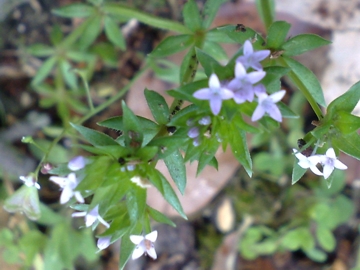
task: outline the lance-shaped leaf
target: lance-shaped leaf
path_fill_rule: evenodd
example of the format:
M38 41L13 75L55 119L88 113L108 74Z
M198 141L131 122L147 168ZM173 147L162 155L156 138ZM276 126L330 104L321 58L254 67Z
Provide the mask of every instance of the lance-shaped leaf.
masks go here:
M282 44L284 43L286 37L291 26L292 25L284 21L275 21L270 27L268 31L267 42L267 44L268 48L275 49L280 49Z
M52 10L52 13L59 16L69 18L82 18L87 17L94 13L95 12L95 8L89 5L84 4L80 3L76 3L65 6Z
M342 134L348 134L357 131L360 127L360 117L354 115L348 112L344 111L336 111L334 119L333 117L334 124L337 128Z
M168 122L170 113L169 108L163 96L156 92L151 90L145 89L145 97L152 114L157 123L161 124L165 124Z
M130 239L130 235L141 235L143 227L142 222L138 222L132 229L132 230L128 232L122 237L120 247L120 254L119 269L122 270L124 269L127 262L129 260L132 253L135 247L133 243Z
M147 206L147 212L148 212L150 217L156 221L160 223L168 224L169 225L173 227L176 227L176 224L172 221L166 216L160 212L153 208L149 206Z
M108 39L116 46L117 46L123 50L127 49L126 48L126 45L125 40L121 31L118 24L111 18L112 17L107 16L104 19L104 23L105 33Z
M24 185L20 188L13 194L5 200L4 205L4 209L9 212L13 213L17 212L24 213L29 219L34 220L39 219L41 215L40 206L37 187L33 186L28 186Z
M134 224L143 218L144 212L145 214L146 202L146 196L147 192L146 189L136 186L134 186L127 194L126 196L126 200L129 217L132 224Z
M347 92L340 96L330 103L327 109L327 116L328 114L330 118L337 112L335 111L344 111L350 113L353 111L358 102L360 98L360 82L358 82L352 86Z
M202 14L203 20L203 28L207 29L208 28L209 28L215 17L217 12L219 9L222 3L223 3L227 0L207 0L205 3Z
M339 149L350 156L351 156L359 160L360 160L360 136L356 133L350 133L350 134L342 136L336 136L332 138L332 142L333 146Z
M294 184L301 179L306 172L308 170L303 168L298 165L298 161L295 157L293 168L292 175L292 184Z
M172 153L164 158L164 161L168 170L176 185L181 193L182 194L184 194L185 189L186 185L186 170L183 157L182 156L179 150L177 149Z
M282 54L289 56L292 56L299 55L308 51L318 48L322 46L329 45L331 42L317 35L313 34L301 34L291 38L284 43L281 48L286 51Z
M57 61L57 57L53 56L49 58L48 58L39 69L37 72L35 77L33 78L32 83L33 84L35 85L41 83L51 72Z
M184 22L187 27L194 32L200 29L202 25L202 21L200 15L199 9L196 2L194 0L190 0L184 5L183 12Z
M193 36L189 35L179 35L175 36L170 36L161 41L157 47L151 52L149 56L156 57L165 57L179 52L184 50L190 46L194 41Z
M86 140L90 143L95 146L101 146L112 145L116 146L120 145L117 142L107 135L92 129L87 128L83 126L78 125L71 123L71 124Z
M143 139L143 132L142 127L140 122L136 116L126 105L124 101L122 101L123 116L124 132L126 146L130 146L132 148L138 148L141 146Z
M86 27L79 39L78 41L78 45L80 49L80 50L84 50L88 48L91 44L93 44L96 38L97 38L101 31L102 25L101 20L102 22L102 18L99 14L94 16L90 17L83 23Z

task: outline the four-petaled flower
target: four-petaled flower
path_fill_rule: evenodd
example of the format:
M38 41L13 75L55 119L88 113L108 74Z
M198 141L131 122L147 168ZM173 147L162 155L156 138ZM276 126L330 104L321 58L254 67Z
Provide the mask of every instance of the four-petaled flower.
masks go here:
M254 98L254 88L253 84L257 83L265 77L266 73L263 71L257 71L246 73L246 69L242 63L238 62L235 66L235 78L228 83L227 87L235 93L233 98L236 103L240 104L246 101L252 102Z
M268 96L266 93L261 93L257 94L258 98L258 105L255 110L253 114L251 119L252 121L256 121L260 119L264 116L265 113L268 113L269 116L275 120L279 122L282 122L282 116L279 108L274 104L280 101L284 96L286 92L285 90L281 90L279 91L274 93Z
M313 173L317 175L322 176L323 174L316 166L320 161L320 157L319 155L315 155L311 156L308 157L299 152L295 149L293 149L293 153L294 152L297 159L299 160L298 165L303 168L306 169L310 168L310 169Z
M157 255L154 246L154 242L156 241L158 234L156 230L144 236L140 235L132 235L131 234L130 239L136 246L132 254L132 259L134 260L138 258L144 254L145 252L145 255L149 255L151 258L156 259Z
M322 164L323 168L323 174L325 179L326 179L330 176L334 169L335 168L342 170L346 170L347 168L347 166L337 159L335 152L333 148L329 148L326 152L326 154L325 155L321 155L319 156L320 160L319 162Z
M27 177L23 176L18 177L23 181L25 185L29 187L33 186L38 189L40 189L40 185L39 185L34 177L30 174L31 175L25 176Z
M85 223L86 227L88 227L92 226L95 222L97 220L101 223L106 227L109 228L110 226L110 224L105 221L99 214L98 210L99 206L97 204L92 210L87 213L86 211L82 212L76 212L72 214L72 217L85 217Z
M70 173L67 177L51 176L49 179L57 184L63 189L60 198L60 203L63 204L67 203L74 195L76 199L79 203L84 203L84 199L79 191L74 191L74 190L78 184L75 173Z
M193 93L193 96L198 99L203 100L209 100L210 104L211 111L212 111L214 115L218 115L221 109L222 104L222 100L227 100L233 98L233 92L226 88L221 86L220 82L216 74L212 74L209 79L209 88L203 88Z
M243 65L246 69L250 67L256 70L262 70L262 66L259 62L263 60L268 56L270 55L270 50L262 50L255 52L254 52L252 44L249 40L246 40L243 46L243 56L239 56L236 61L242 63Z

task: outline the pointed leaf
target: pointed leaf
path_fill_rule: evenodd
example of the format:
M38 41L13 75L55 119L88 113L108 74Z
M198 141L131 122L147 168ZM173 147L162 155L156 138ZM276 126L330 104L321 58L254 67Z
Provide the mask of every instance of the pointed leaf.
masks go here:
M342 136L337 136L333 138L332 139L332 144L343 152L359 160L360 160L360 136L356 133L350 133L350 134Z
M127 207L130 220L132 224L136 223L140 220L142 220L145 211L146 205L146 193L147 195L146 189L137 186L133 186L133 188L127 193L126 198Z
M102 25L101 20L102 22L102 18L99 14L95 16L90 17L82 24L86 24L86 27L79 39L78 44L80 50L84 50L88 48L91 44L93 44L96 39L100 33L101 31Z
M94 13L95 9L94 7L85 4L79 3L76 3L65 6L52 10L52 13L59 16L69 18L82 18L87 17Z
M226 0L207 0L205 3L202 14L203 20L203 28L207 29L208 28L209 28L215 17L222 3L226 2Z
M107 135L99 132L95 130L87 128L83 126L78 125L71 123L71 124L86 140L90 143L95 146L101 146L112 145L116 146L120 145L117 142Z
M246 133L235 126L230 126L232 130L229 130L229 143L231 147L231 149L235 157L243 166L248 175L251 177L252 173L252 163L251 158L247 144L246 137Z
M139 148L141 145L143 138L143 132L141 124L139 120L135 115L126 105L124 101L122 101L123 118L124 130L124 134L125 138L126 146L130 146L132 148Z
M47 59L38 70L35 77L33 78L32 83L33 84L35 85L41 83L51 72L57 61L57 58L54 56Z
M291 26L292 25L284 21L275 21L270 27L268 31L267 42L267 44L268 48L275 49L281 49L281 47L285 40L288 34L288 32Z
M130 258L135 246L131 241L130 239L130 235L141 235L142 231L142 223L138 222L134 228L129 232L124 235L121 240L120 249L119 269L122 270L124 269L126 264Z
M352 112L359 101L360 99L360 82L356 82L347 92L340 96L330 103L327 109L327 114L329 114L332 118L332 115L334 115L336 111L344 111L350 113Z
M308 170L303 168L298 165L298 161L295 157L293 168L292 175L292 185L294 184L301 179L306 172Z
M73 70L72 70L73 68L71 64L67 61L63 59L59 61L59 67L63 75L65 81L69 87L73 90L78 89L77 78Z
M111 17L107 16L104 19L104 23L105 33L108 39L116 46L117 46L123 50L127 49L126 48L126 45L125 40L119 26Z
M147 211L148 211L150 216L156 221L160 223L167 224L173 227L176 227L176 224L172 221L166 216L160 212L155 209L150 207L151 206L147 206Z
M175 54L186 49L187 48L193 43L193 36L189 35L178 35L176 36L170 36L161 41L155 49L151 52L149 56L154 57L165 57L170 55Z
M183 12L184 22L187 27L194 32L200 29L202 25L202 21L200 17L200 14L199 9L196 2L194 0L190 0L184 5Z
M178 149L171 154L164 158L164 161L169 172L176 185L181 193L182 194L184 194L186 185L186 170L183 157Z
M308 51L318 48L322 46L329 45L331 42L317 35L313 34L301 34L291 38L284 43L281 48L286 51L282 54L289 56L292 56L299 55Z
M157 123L165 125L169 121L170 111L169 113L169 108L163 96L156 92L151 90L145 89L144 93L149 107L153 116Z

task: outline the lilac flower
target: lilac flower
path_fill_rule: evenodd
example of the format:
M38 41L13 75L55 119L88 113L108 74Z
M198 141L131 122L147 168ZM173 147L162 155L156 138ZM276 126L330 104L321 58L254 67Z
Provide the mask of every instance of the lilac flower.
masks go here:
M71 173L66 177L51 176L49 179L57 184L62 188L62 192L60 198L60 204L64 204L68 202L74 195L76 199L79 203L84 203L84 199L79 191L74 191L78 184L75 173Z
M210 124L211 124L211 120L210 116L204 116L206 117L202 117L198 122L201 126L202 125L206 126Z
M136 245L135 249L132 254L132 259L134 260L138 258L143 255L143 254L148 255L155 260L157 256L154 246L154 242L156 241L158 234L156 230L144 236L140 235L130 235L130 240Z
M87 213L86 211L82 212L77 212L72 214L72 217L85 217L85 223L86 227L88 227L92 226L95 222L97 220L101 223L106 227L109 228L110 226L99 214L98 210L99 206L97 204L97 206L93 208L90 212Z
M265 113L268 113L270 117L279 122L282 122L282 116L279 108L274 104L280 101L284 96L286 92L285 90L281 90L279 91L274 93L269 96L265 93L261 93L257 94L258 98L258 105L255 110L253 114L251 119L252 121L256 121L260 119L264 116Z
M38 189L40 189L40 185L39 185L34 177L30 174L31 175L25 176L27 177L23 176L18 177L23 181L25 185L29 187L33 186Z
M236 61L242 63L246 70L250 67L256 70L262 70L262 65L261 67L260 61L264 60L266 57L270 55L270 50L262 50L255 52L254 52L252 44L248 39L244 44L243 47L243 56L239 56Z
M315 166L320 162L320 156L316 155L315 155L308 157L299 152L295 149L293 149L293 153L294 152L297 159L299 160L298 165L303 168L306 169L310 168L311 171L315 174L320 176L324 174Z
M100 237L97 242L97 246L99 249L100 250L106 249L110 244L111 242L111 236L108 236L104 237Z
M84 157L82 156L77 156L75 157L69 161L68 166L69 169L73 171L76 171L81 169L85 167L86 161Z
M319 156L320 160L320 162L323 166L323 174L325 179L326 179L330 176L334 169L335 168L342 170L346 170L347 168L347 166L337 159L335 152L333 148L329 148L326 152L326 154L325 155L321 155Z
M247 74L245 68L242 63L238 62L235 66L235 78L228 83L227 87L234 92L234 99L236 103L240 104L246 101L252 102L254 98L254 88L253 84L258 82L265 77L266 73L263 71L257 71L251 72Z
M203 88L197 91L193 94L194 97L201 100L209 100L210 102L210 108L214 115L218 115L221 109L222 101L223 100L227 100L233 98L233 92L226 88L222 87L218 78L216 74L212 74L209 79L209 88Z
M188 132L188 134L187 132L188 137L193 138L195 138L199 136L199 132L200 132L198 127L192 127Z

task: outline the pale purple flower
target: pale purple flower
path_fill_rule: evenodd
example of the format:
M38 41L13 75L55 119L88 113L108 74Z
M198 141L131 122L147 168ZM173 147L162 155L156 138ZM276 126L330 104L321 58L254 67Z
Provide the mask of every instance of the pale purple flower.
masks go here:
M79 203L84 203L84 199L79 191L74 191L78 184L75 173L71 173L66 177L52 176L48 179L50 180L57 184L62 188L62 192L60 198L60 203L63 204L67 203L74 195L76 199Z
M239 56L236 61L242 63L245 68L247 69L250 67L256 70L262 70L262 66L260 62L270 55L270 50L262 50L255 52L254 52L252 44L249 40L246 40L243 46L243 56Z
M130 239L136 246L132 254L132 259L134 260L138 258L143 255L143 254L148 255L155 260L157 256L154 246L154 242L156 241L158 234L156 230L144 236L140 235L130 235Z
M188 134L187 132L188 137L193 138L195 138L199 136L199 132L200 132L198 127L192 127L188 132Z
M140 177L141 176L134 176L129 180L134 183L140 187L143 188L148 188L152 187L152 185L151 183L148 179Z
M320 160L320 162L323 166L323 174L325 179L326 179L330 176L334 169L335 168L342 170L346 170L347 168L347 166L337 159L335 152L333 148L329 148L326 152L326 154L325 155L321 155L319 156Z
M111 242L111 236L106 236L104 237L100 237L97 242L97 246L99 249L100 250L106 249L110 244Z
M209 116L204 116L206 117L202 117L198 122L201 126L202 125L206 126L210 124L211 124L211 117Z
M252 121L256 121L260 119L267 113L270 117L279 122L282 122L282 117L281 113L279 109L276 105L275 103L279 102L284 96L286 92L285 90L281 90L279 91L274 93L268 96L266 93L260 93L256 96L258 96L258 105L255 110L253 114L251 119Z
M221 109L222 103L223 100L227 100L233 98L233 92L226 88L222 87L218 78L216 74L212 74L209 79L209 88L204 88L200 89L193 94L194 97L201 100L209 100L210 104L211 111L212 111L214 115L218 115Z
M93 225L97 220L101 223L106 227L109 228L110 226L99 214L98 210L99 206L97 204L97 206L93 208L90 212L87 213L86 211L82 212L77 212L72 214L72 217L85 217L85 223L86 227L89 227Z
M264 78L266 74L264 71L257 71L246 73L246 70L242 63L238 62L235 66L235 78L228 83L227 87L235 93L233 98L236 103L240 104L246 101L252 102L254 98L254 84L258 82Z
M69 169L73 171L76 171L81 169L85 167L86 161L84 157L82 156L77 156L75 157L69 161L68 166Z
M38 189L40 189L40 185L39 185L34 177L30 174L31 175L25 176L27 177L23 176L18 177L23 181L25 185L29 187L33 186Z
M302 153L295 149L293 149L293 153L294 152L297 159L299 160L298 165L303 168L306 169L310 168L310 169L313 173L317 175L321 176L324 174L315 166L320 162L320 158L321 159L319 155L315 155L308 157L302 154Z

